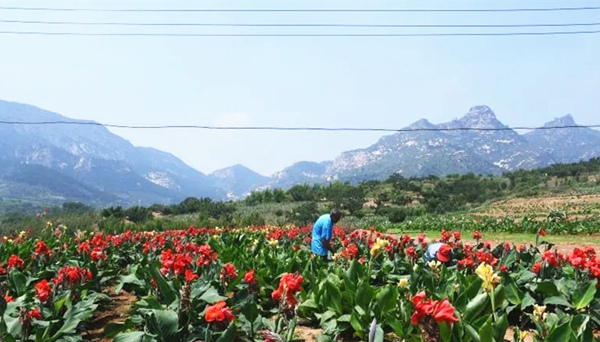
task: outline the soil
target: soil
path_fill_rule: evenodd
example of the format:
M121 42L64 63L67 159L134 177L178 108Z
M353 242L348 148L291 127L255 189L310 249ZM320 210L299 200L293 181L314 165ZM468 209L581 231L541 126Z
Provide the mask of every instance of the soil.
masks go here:
M91 323L91 329L86 332L82 337L86 340L96 342L108 342L113 341L109 338L104 337L104 328L111 323L115 323L124 322L128 316L132 306L137 300L136 296L122 290L120 294L115 294L115 287L109 287L103 292L110 297L110 300L102 303L100 308L96 312Z

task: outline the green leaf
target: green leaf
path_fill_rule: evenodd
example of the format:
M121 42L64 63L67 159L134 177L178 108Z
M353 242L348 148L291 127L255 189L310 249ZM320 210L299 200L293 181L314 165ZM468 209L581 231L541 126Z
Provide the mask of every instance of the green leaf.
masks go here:
M370 304L375 296L375 292L372 286L367 282L361 280L358 285L355 302L359 306L363 309L364 312L368 312Z
M347 271L346 270L346 275L348 279L355 283L358 281L358 271L361 266L360 266L359 262L355 259L353 259L350 263L350 265Z
M146 334L144 332L136 331L134 332L122 333L116 336L113 342L144 342Z
M116 286L115 291L116 294L120 294L121 291L124 286L124 285L129 284L140 286L144 286L144 283L135 275L137 274L128 274L128 275L120 277L120 281L118 285Z
M3 316L5 311L6 311L7 306L7 302L5 301L4 297L0 295L0 316Z
M509 325L507 315L502 315L497 321L493 323L493 325L494 337L495 341L503 341L507 330Z
M473 340L475 342L480 342L481 340L481 339L478 332L470 325L468 324L464 324L465 328L465 329L468 334Z
M493 333L492 321L491 316L480 329L479 331L480 341L483 342L494 342Z
M597 279L593 280L578 286L573 293L573 304L576 309L581 309L589 305L594 298L597 288Z
M561 296L552 296L554 297L549 297L544 299L543 303L545 304L543 305L553 305L562 306L570 308L572 307L572 304L565 298Z
M337 321L340 322L345 322L349 323L351 318L351 315L347 314L343 315L337 318Z
M110 323L105 327L103 332L105 337L112 338L113 338L122 332L133 327L133 323L129 320L124 321L126 322L122 322Z
M555 328L551 330L546 339L546 341L568 341L572 332L572 330L570 326L570 321L568 321L564 323L555 327Z
M489 303L489 298L488 294L484 292L478 295L471 300L467 305L464 315L466 322L470 322L478 316L486 307Z
M17 293L19 297L25 294L27 289L27 277L20 272L15 270L11 273L11 280L15 289L16 289Z
M150 273L152 277L156 282L166 305L169 305L175 301L177 294L173 287L168 283L164 277L156 267L152 266L150 269Z
M329 309L334 311L339 314L342 314L342 295L339 286L334 285L329 279L324 282L325 293L322 299L324 306Z
M56 338L64 334L70 334L75 332L77 327L81 321L80 319L73 316L69 316L71 317L66 318L62 326L59 330L52 338Z
M396 286L388 285L379 289L376 295L374 310L377 318L380 319L382 315L396 308L398 300L398 292Z
M395 318L390 316L391 317L386 317L386 321L388 324L393 330L395 334L399 336L403 336L404 334L404 330L403 326L401 322Z
M556 296L560 294L557 287L554 283L553 281L545 281L537 284L535 291L536 292L543 294L547 296Z
M527 293L526 293L521 304L521 310L523 311L528 307L533 305L536 304L536 300Z
M257 318L259 314L257 306L255 301L249 301L251 302L246 303L242 309L242 312L245 318L250 322L254 322Z
M512 280L506 287L506 298L511 304L516 305L520 305L524 297L524 293L516 286Z
M231 322L228 327L224 334L219 337L216 342L233 342L236 336L237 328L236 330L235 322Z
M446 323L441 322L437 325L439 326L440 335L443 341L446 342L450 342L452 337L452 331Z
M375 335L374 342L384 342L384 332L380 324L377 324L376 329Z
M159 336L161 340L165 341L176 336L178 332L179 328L178 318L179 318L177 313L171 310L151 310L146 321L148 329L151 333Z
M219 294L217 290L213 287L210 287L200 298L200 300L204 301L210 304L214 304L222 300L226 300L227 298L220 295Z

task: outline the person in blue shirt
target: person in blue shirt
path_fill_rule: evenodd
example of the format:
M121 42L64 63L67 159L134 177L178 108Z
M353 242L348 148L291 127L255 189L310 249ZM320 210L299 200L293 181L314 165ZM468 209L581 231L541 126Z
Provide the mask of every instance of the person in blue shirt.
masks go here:
M424 255L425 260L426 262L435 261L439 261L447 265L452 265L452 260L453 252L451 246L445 243L438 242L429 245Z
M313 226L312 233L311 248L312 252L326 261L328 256L328 252L336 253L331 244L331 241L333 233L333 227L341 218L341 213L339 209L334 209L328 214L323 214L318 218Z

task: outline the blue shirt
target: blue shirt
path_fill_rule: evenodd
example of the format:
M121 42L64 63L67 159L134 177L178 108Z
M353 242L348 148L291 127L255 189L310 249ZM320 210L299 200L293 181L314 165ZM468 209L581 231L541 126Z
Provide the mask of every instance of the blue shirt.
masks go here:
M323 256L328 256L328 250L322 245L321 239L324 238L329 241L330 241L332 237L333 227L333 223L331 219L330 214L324 214L319 217L315 223L313 227L312 233L311 250L316 254Z
M437 242L439 243L430 244L427 249L424 255L426 261L428 262L433 260L437 260L437 253L439 249L443 244L444 243Z

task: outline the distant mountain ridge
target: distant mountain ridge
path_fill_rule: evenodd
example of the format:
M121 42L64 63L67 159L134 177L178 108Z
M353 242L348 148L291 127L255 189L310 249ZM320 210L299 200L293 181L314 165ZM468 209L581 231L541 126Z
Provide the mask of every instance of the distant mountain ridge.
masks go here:
M187 165L173 155L150 148L136 147L126 140L110 132L104 126L67 124L35 125L4 124L0 126L0 175L0 198L56 202L65 200L76 200L103 205L110 204L147 204L180 201L189 196L204 196L219 199L224 198L224 192L212 185L208 177ZM0 100L0 121L54 121L81 122L33 106ZM55 181L60 178L62 183L74 186L57 188Z
M369 147L344 152L332 160L320 162L300 161L268 177L259 174L239 164L206 175L190 167L171 154L150 148L136 147L126 140L97 125L0 125L0 200L32 200L56 203L68 200L75 200L99 205L118 204L124 205L178 202L187 197L209 197L215 199L240 199L252 191L268 188L289 188L296 184L325 183L338 180L355 182L372 179L383 179L394 173L411 176L443 175L453 173L499 174L506 171L544 167L556 163L568 163L600 157L600 132L589 128L551 129L519 134L502 123L488 106L473 106L463 117L445 123L434 124L423 118L406 127L408 129L431 129L385 135ZM0 121L77 121L30 105L0 101ZM545 126L577 126L572 116L568 115L549 121ZM465 127L491 129L479 131L445 130Z
M374 144L368 147L344 152L333 160L320 163L306 162L299 162L272 175L269 182L255 185L253 189L274 188L289 188L295 184L310 183L324 183L337 180L353 182L372 179L383 179L394 173L399 173L407 177L413 176L442 175L454 173L499 174L505 171L539 168L558 163L571 163L600 156L600 132L589 128L578 128L537 130L522 135L510 129L499 120L490 107L482 105L471 107L465 115L458 119L436 125L425 119L419 119L405 129L434 129L410 132L400 132L382 137ZM570 114L545 123L545 127L577 126ZM465 127L487 129L493 129L479 131L457 130L436 131L435 129L453 129Z

